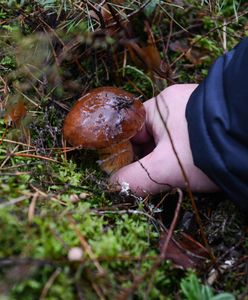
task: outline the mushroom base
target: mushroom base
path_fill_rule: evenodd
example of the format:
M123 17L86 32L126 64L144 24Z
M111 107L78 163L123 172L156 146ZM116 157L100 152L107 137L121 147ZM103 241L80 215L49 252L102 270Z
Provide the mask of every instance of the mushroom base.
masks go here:
M131 144L130 141L125 141L120 143L112 145L112 146L98 150L99 156L98 164L100 165L101 169L107 173L108 174L110 174L116 171L126 165L130 164L133 160L134 155L133 153L133 149Z

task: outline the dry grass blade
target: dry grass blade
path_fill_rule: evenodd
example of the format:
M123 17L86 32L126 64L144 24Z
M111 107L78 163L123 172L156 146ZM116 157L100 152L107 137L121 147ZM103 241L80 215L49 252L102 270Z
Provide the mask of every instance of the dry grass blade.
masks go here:
M28 220L30 224L33 222L33 219L35 211L36 202L39 196L39 192L35 192L35 193L32 198L31 202L29 206L28 213Z
M49 291L49 290L58 276L60 275L61 271L61 269L59 268L57 268L50 277L44 287L40 296L39 300L43 300L46 299L47 295Z
M50 199L55 202L59 203L64 206L67 206L68 204L66 202L62 201L55 197L47 194L36 187L32 184L30 184L30 187L36 192L40 195L44 197L45 198Z
M72 217L70 216L68 216L68 219L71 225L75 231L78 237L82 247L84 251L88 254L90 258L93 262L95 266L98 271L100 276L101 276L107 273L105 271L103 268L99 263L96 256L95 255L92 251L91 247L90 246L83 235L79 230L77 227L76 223Z
M44 160L60 164L62 162L60 162L56 160L55 159L40 155L33 154L19 153L11 153L10 157L11 156L24 157L30 158L34 158L42 160Z
M20 145L26 147L35 149L34 150L35 152L36 148L36 147L32 145L25 143L17 141L11 140L4 138L0 141L12 144Z
M18 197L14 199L12 199L6 202L0 204L0 209L2 209L6 207L11 206L18 203L28 199L30 196L31 198L31 194L29 197L27 195L23 195L23 196Z

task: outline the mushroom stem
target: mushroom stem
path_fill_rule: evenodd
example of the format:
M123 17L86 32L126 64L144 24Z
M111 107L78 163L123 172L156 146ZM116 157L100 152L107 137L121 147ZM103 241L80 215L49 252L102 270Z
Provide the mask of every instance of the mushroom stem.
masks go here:
M101 169L107 173L108 174L110 174L116 171L122 167L131 163L133 160L134 155L132 146L129 140L126 140L126 141L116 144L110 146L102 149L98 150L99 156L98 164L100 165Z

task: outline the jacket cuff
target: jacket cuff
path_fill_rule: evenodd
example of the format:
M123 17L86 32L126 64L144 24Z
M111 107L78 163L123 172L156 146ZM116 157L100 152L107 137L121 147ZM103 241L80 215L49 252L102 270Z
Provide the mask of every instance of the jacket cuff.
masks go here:
M211 68L207 77L197 88L192 94L186 108L186 117L188 124L189 138L194 161L195 165L198 167L228 195L240 208L248 213L248 39L244 39L241 43L232 50L218 59Z

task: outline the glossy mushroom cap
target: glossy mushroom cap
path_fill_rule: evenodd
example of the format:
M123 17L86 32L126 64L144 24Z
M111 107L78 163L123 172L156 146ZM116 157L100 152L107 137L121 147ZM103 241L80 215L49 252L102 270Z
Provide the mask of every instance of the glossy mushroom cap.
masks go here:
M82 148L95 149L105 148L129 139L135 135L137 131L139 131L143 125L145 120L145 110L142 103L132 94L115 87L101 87L93 90L78 100L66 117L63 128L63 133L65 140L69 142L72 146L81 146Z

